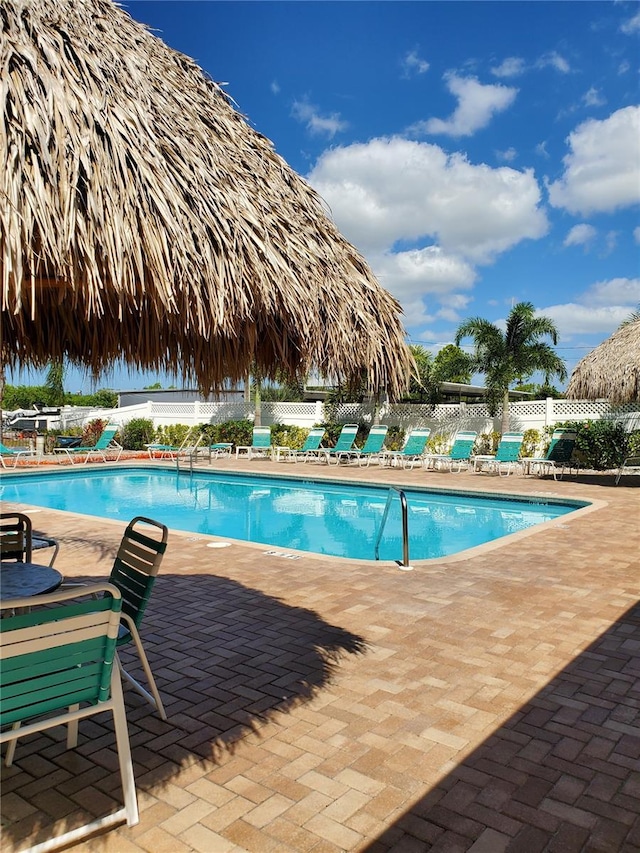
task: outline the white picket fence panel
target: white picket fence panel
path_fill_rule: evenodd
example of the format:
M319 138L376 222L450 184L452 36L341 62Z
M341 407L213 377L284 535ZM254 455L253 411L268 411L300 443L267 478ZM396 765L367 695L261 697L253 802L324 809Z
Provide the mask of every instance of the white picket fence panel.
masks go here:
M345 403L335 408L335 418L339 423L361 422L372 424L377 417L378 422L407 429L419 426L429 426L434 434L451 436L460 429L474 429L479 433L500 432L501 420L500 414L491 418L486 404L446 404L434 406L423 404L382 404L377 411L372 404ZM61 412L62 429L81 425L98 417L122 425L135 418L146 418L153 421L155 427L176 424L220 423L230 420L254 420L255 405L248 402L149 402L117 409L93 409L66 407ZM541 431L560 422L606 419L614 419L623 422L628 432L640 428L640 404L630 404L613 408L605 401L559 400L548 398L544 400L515 402L510 405L510 429L522 431L533 429ZM264 425L284 424L309 428L326 420L325 407L322 402L262 402L260 422Z

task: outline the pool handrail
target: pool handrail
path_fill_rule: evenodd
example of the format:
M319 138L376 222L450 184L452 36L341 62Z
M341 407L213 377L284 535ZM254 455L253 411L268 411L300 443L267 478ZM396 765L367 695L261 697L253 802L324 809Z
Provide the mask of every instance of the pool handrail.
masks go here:
M390 486L388 492L387 499L375 546L374 552L376 561L379 561L379 546L387 519L394 491L398 493L401 505L402 521L403 557L402 561L396 561L400 568L407 571L413 568L410 564L409 551L408 516L408 506L405 492L401 489L395 486Z

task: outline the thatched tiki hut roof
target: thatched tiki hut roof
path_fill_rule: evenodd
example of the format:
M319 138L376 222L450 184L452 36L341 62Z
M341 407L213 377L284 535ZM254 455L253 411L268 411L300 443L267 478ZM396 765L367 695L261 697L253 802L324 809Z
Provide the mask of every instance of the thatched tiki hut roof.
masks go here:
M607 399L613 404L617 404L640 401L640 319L623 325L609 338L593 350L578 363L572 374L566 393L568 397L575 399Z
M275 153L270 142L250 127L223 92L192 60L172 50L110 0L4 0L0 5L0 275L2 291L2 365L43 365L55 358L86 366L95 373L121 358L133 368L166 369L209 389L224 379L243 377L253 363L267 377L277 369L299 374L313 367L346 381L366 369L371 387L386 388L393 397L403 388L413 361L405 344L398 302L379 286L363 257L340 235L314 191Z

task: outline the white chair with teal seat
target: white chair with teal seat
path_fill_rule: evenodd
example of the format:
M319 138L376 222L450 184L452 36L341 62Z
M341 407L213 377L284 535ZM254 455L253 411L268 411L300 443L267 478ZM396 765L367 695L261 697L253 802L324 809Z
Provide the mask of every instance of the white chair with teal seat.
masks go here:
M559 428L553 431L551 442L545 457L524 458L523 462L527 468L527 473L536 474L540 476L551 473L555 481L559 470L561 480L566 468L575 468L577 477L579 465L578 461L572 463L572 458L577 436L576 429Z
M483 472L503 474L507 476L513 471L522 470L523 465L520 455L524 436L523 432L511 432L503 434L494 455L477 455L473 457L473 473L479 473Z
M460 473L463 470L468 470L478 432L466 430L458 432L449 453L445 454L431 453L424 456L423 465L425 469L440 470L446 469L453 473L455 467L456 473Z
M401 466L407 468L413 468L414 465L422 462L426 446L431 432L430 428L416 428L409 431L404 446L399 450L390 451L386 450L382 453L380 459L381 463L390 466Z
M3 468L15 468L21 458L33 457L37 455L35 449L23 447L9 447L0 442L0 463ZM13 460L13 465L7 465L7 461Z
M348 451L339 451L335 454L338 464L343 461L357 461L359 466L369 466L372 459L379 459L383 451L384 442L386 438L388 430L388 425L373 425L370 430L363 446L361 449L356 448Z
M252 435L252 444L249 446L236 446L236 460L242 455L246 455L249 461L254 457L267 457L272 458L273 450L271 442L271 431L270 427L257 426L253 428Z
M297 462L298 460L307 461L311 459L317 459L318 452L325 434L325 428L312 428L309 433L301 449L295 449L288 447L279 447L275 456L277 461L290 461Z
M58 726L67 724L67 748L77 746L78 722L82 719L109 711L113 717L124 804L124 808L37 845L38 852L70 845L106 828L126 820L130 827L139 821L134 777L121 680L115 661L122 600L118 589L108 584L93 584L82 589L81 595L91 594L102 596L72 600L80 593L67 590L41 596L0 602L2 617L0 621L0 684L2 695L0 714L0 743L7 743L6 765L12 765L17 739Z
M344 424L334 447L332 448L321 449L318 453L318 458L323 460L330 464L331 460L337 457L337 455L351 450L357 436L358 428L358 424Z
M117 462L124 448L115 440L115 436L119 429L119 425L108 424L104 429L98 440L94 446L64 447L58 447L54 448L54 452L60 455L66 454L71 464L74 464L74 457L81 455L85 455L85 465L91 458L98 458L107 463L107 452L110 456L115 452L115 458L111 460Z

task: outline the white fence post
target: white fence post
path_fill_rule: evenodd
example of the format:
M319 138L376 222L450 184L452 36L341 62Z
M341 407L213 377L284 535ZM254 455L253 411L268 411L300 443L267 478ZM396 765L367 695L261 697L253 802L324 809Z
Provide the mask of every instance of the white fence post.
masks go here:
M555 422L554 413L554 398L547 397L545 403L546 401L545 412L545 421L544 425L545 427L549 426Z
M200 423L200 401L195 399L194 404L192 422L194 424Z

